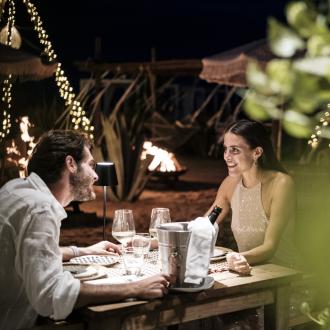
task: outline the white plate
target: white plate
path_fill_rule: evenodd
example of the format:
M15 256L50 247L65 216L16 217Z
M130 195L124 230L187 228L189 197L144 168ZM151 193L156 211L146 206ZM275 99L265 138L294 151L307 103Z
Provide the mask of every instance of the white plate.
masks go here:
M97 274L98 274L98 270L95 268L91 266L90 266L88 267L87 267L85 271L80 273L74 274L74 277L80 279L93 276Z
M63 270L71 272L72 276L82 281L92 280L95 279L102 278L107 276L106 272L106 268L102 266L97 265L97 266L78 265L74 265L70 264L72 265L63 265Z
M85 273L87 268L88 268L88 265L69 264L68 264L63 264L63 270L65 271L69 271L74 277L80 274Z
M73 264L86 265L95 265L110 266L119 262L119 256L115 255L84 255L86 256L77 257L70 259L69 263Z
M202 286L198 287L187 287L183 288L175 287L169 287L170 291L181 292L186 292L188 293L197 292L208 289L212 287L214 283L214 278L210 276L207 276L204 281L204 283Z
M225 255L229 252L226 250L221 248L215 247L213 257L209 258L212 260L225 259Z

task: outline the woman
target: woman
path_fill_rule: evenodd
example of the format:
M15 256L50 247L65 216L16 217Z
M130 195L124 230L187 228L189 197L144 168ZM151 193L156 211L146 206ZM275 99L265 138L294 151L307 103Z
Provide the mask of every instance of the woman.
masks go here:
M243 273L250 273L251 265L269 261L274 263L292 267L294 263L295 252L294 243L295 194L293 181L276 157L270 138L264 126L257 122L246 120L239 120L226 129L224 139L224 159L228 167L228 175L222 183L219 189L215 200L208 213L217 205L223 209L217 220L219 224L232 210L232 220L231 227L238 246L239 253L233 253L228 255L227 259L230 269Z

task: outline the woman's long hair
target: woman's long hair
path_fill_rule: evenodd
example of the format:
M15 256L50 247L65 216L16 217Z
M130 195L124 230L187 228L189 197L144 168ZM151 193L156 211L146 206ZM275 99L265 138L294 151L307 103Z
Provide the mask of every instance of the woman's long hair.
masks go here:
M278 171L288 174L286 170L277 158L271 141L270 136L265 127L265 126L258 122L243 119L236 122L226 128L225 133L229 132L239 136L243 137L249 146L253 149L260 147L264 150L261 156L258 160L258 164L262 169L266 169Z

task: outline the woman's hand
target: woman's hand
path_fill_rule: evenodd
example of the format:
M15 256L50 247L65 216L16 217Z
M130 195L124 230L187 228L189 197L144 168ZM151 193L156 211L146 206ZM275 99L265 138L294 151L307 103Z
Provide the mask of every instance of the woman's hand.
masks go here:
M81 248L79 248L79 255L107 255L115 253L120 253L120 247L117 245L108 241L102 241L100 242L95 244L87 247Z
M249 264L244 256L236 252L231 252L226 255L226 259L228 264L229 269L244 275L249 275L251 272L252 267Z

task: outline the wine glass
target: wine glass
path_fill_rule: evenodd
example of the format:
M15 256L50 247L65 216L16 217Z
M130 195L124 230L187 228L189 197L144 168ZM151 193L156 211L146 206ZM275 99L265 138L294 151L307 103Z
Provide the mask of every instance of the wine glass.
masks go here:
M128 275L134 275L139 276L144 262L144 254L142 249L138 249L133 247L134 246L127 246L122 249L122 258L125 269L125 274Z
M149 229L150 236L153 238L157 238L157 232L156 227L160 224L167 223L171 222L170 213L169 209L167 208L153 208L151 213L151 217Z
M112 236L124 246L126 246L128 242L130 242L132 238L135 234L135 228L134 223L133 214L132 210L126 209L118 209L120 210L115 210L113 222L112 227Z
M134 237L132 239L132 247L136 250L142 250L143 253L145 257L147 257L150 249L151 241L151 237L149 233L136 233Z

